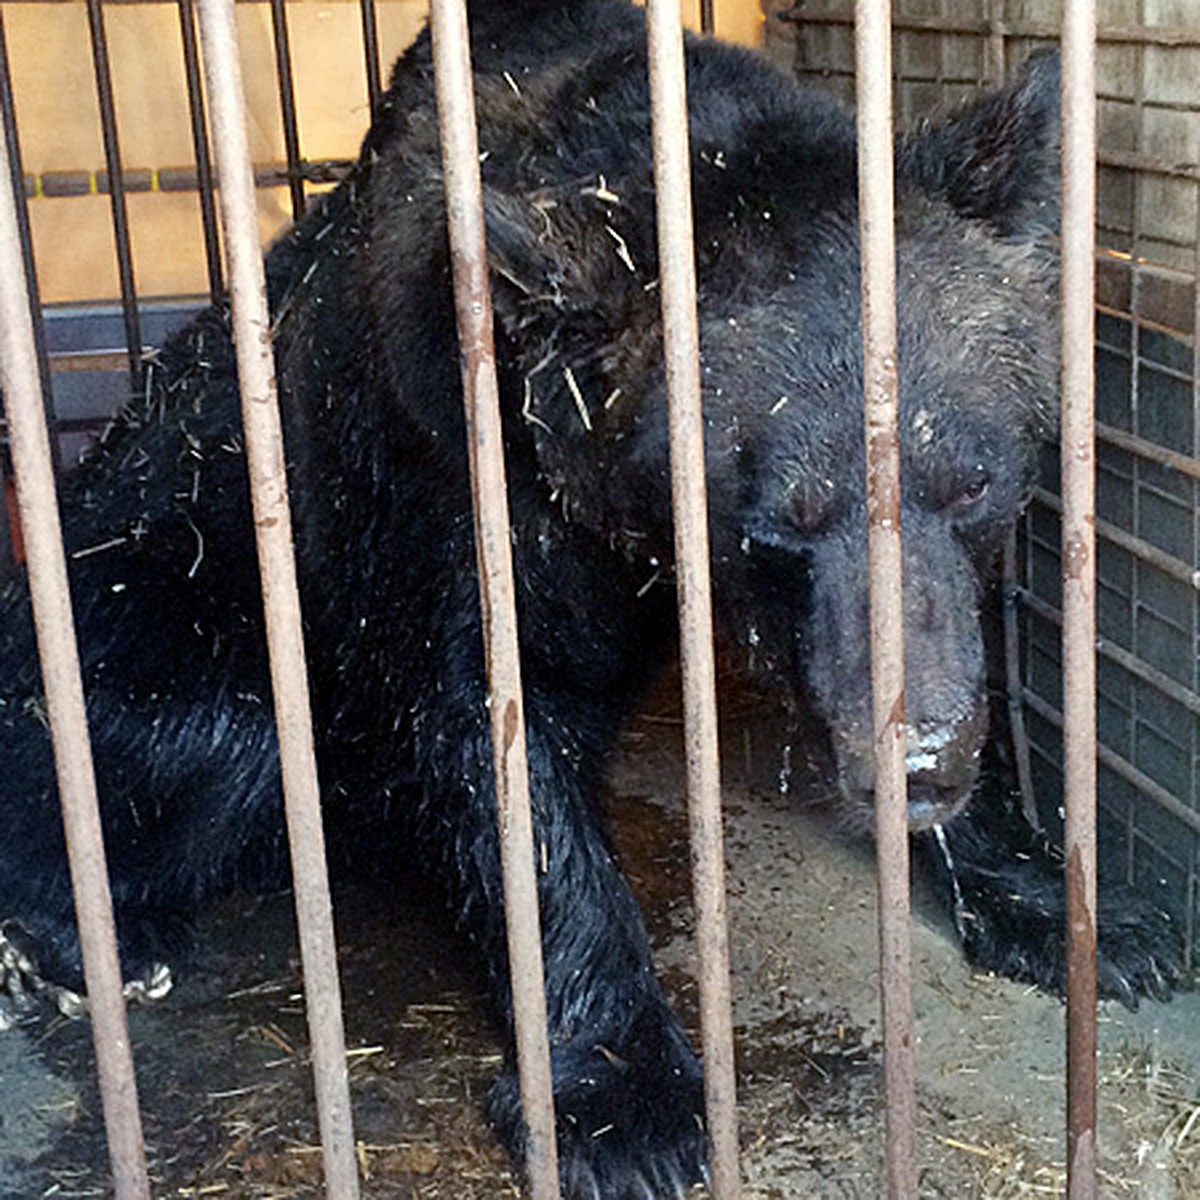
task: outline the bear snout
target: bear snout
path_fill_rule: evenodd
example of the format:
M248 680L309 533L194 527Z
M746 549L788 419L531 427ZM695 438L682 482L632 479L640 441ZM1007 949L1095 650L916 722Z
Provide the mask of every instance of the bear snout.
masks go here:
M908 790L908 823L914 833L948 822L964 808L974 788L987 728L986 706L982 702L961 718L942 722L924 722L907 728L906 766ZM838 725L832 730L838 769L838 782L851 823L867 828L874 827L874 762L871 729L866 722L855 722L852 726Z

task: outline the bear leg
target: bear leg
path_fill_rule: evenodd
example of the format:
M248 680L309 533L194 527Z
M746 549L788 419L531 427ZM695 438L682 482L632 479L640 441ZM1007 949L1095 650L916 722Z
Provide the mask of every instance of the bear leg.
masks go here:
M540 721L529 718L530 771L560 1174L564 1195L571 1199L679 1196L705 1176L707 1151L700 1066L680 1023L661 992L640 911L588 805L583 770L567 749L561 724ZM458 807L448 866L468 920L485 950L494 991L510 1032L512 1019L489 739L481 728L466 751L461 741L453 748L459 767L476 777L461 789L468 802ZM498 1132L518 1161L523 1156L524 1134L515 1069L496 1083L488 1106ZM438 841L444 854L448 804L437 803ZM433 774L445 780L445 762Z

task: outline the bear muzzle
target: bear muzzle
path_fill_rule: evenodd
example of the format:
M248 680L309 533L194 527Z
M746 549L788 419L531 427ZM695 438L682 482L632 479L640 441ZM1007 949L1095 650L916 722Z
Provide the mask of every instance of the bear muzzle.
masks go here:
M974 789L987 728L986 706L981 704L957 720L907 726L907 751L906 756L908 825L914 833L948 822L964 808ZM838 780L844 803L852 823L873 828L875 795L873 746L870 727L856 721L852 726L838 725L832 731L838 767Z

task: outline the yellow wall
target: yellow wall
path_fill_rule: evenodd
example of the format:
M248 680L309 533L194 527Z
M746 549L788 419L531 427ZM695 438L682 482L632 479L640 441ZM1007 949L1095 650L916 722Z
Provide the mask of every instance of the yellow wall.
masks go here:
M48 172L94 173L105 168L85 8L80 0L51 4L2 0L25 171L39 177ZM177 5L170 2L104 6L123 165L126 170L190 167L193 159ZM354 0L291 0L287 8L302 156L311 159L354 157L368 119L360 8ZM118 287L107 194L64 197L35 196L30 206L42 296L48 303L115 297ZM127 198L137 284L142 295L177 295L207 291L198 201L194 193L131 192ZM256 163L281 163L284 157L269 9L265 4L239 4L236 9L251 126L251 149ZM385 82L388 65L423 25L426 0L377 0L378 21ZM718 36L756 45L763 20L757 0L716 0ZM275 188L260 194L259 219L266 240L291 218L286 191ZM685 21L698 28L699 0L684 0Z

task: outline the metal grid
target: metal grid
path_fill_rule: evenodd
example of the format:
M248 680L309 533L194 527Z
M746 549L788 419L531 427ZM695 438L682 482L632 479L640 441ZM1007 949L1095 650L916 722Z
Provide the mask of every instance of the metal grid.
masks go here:
M1196 963L1200 880L1200 344L1195 336L1200 289L1200 33L1187 0L1101 0L1098 22L1098 197L1096 243L1098 749L1101 878L1132 882L1173 914L1184 930L1189 964ZM995 81L1036 47L1057 38L1059 5L1037 0L899 0L895 20L897 102L901 117L952 106L982 83ZM1050 452L1023 533L1018 556L1022 709L1036 810L1051 836L1062 836L1062 703L1060 501L1057 455ZM845 97L853 83L852 4L839 0L811 0L771 25L775 57L815 84Z

